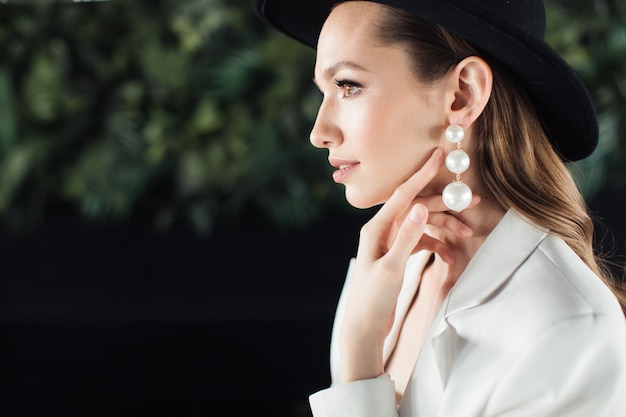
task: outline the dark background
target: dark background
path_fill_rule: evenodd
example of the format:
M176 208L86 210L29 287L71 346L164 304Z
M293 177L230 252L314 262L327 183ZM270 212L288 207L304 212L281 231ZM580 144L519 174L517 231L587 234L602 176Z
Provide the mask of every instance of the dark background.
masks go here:
M278 234L268 227L252 226L241 233L218 232L210 239L199 238L184 227L159 236L133 223L116 227L92 227L68 216L49 221L30 236L0 240L2 263L1 328L3 343L0 415L12 416L125 415L140 416L268 415L299 416L308 415L307 395L328 385L328 342L333 313L349 257L354 253L359 217L334 217L318 221L313 231Z
M311 81L313 53L259 24L248 1L191 0L115 1L80 4L22 1L0 5L0 416L238 416L242 415L309 416L307 395L329 385L328 345L334 310L349 259L355 253L359 228L375 211L349 209L340 187L333 186L323 152L314 150L306 140L320 99ZM548 40L579 72L589 86L600 115L601 145L593 156L571 168L598 222L596 246L614 262L615 275L622 276L626 238L625 138L626 108L626 6L623 1L548 1Z

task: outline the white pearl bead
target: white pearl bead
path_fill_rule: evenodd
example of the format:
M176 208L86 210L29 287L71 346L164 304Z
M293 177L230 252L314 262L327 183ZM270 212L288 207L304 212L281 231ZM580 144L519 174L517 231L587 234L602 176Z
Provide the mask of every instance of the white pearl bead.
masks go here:
M464 130L461 126L457 125L451 125L446 128L445 133L445 138L450 142L455 144L463 140L464 136Z
M444 189L442 195L443 203L451 210L459 212L468 207L471 202L473 194L470 188L464 183L460 181L456 181L447 185Z
M470 164L470 160L469 155L465 152L461 150L454 150L447 155L445 163L449 171L456 174L460 174L466 171Z

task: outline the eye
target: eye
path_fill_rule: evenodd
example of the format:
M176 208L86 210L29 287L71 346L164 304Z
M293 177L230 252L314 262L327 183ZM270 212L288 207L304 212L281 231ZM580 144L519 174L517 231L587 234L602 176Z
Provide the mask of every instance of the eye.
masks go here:
M351 97L360 92L361 88L362 88L360 84L349 80L337 80L335 83L340 90L341 98L347 98Z

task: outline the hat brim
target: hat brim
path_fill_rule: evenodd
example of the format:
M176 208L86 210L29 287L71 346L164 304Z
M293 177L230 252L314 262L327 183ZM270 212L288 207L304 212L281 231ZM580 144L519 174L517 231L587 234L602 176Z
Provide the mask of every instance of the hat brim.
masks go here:
M458 3L446 0L405 2L390 0L383 3L404 9L427 21L441 25L469 41L500 62L514 74L528 93L542 119L547 135L564 161L576 161L589 156L598 145L598 128L596 111L588 91L577 74L557 53L544 42L500 22L497 16L482 12L478 14ZM254 7L258 16L268 24L284 34L315 49L322 26L333 5L341 2L334 0L254 0Z

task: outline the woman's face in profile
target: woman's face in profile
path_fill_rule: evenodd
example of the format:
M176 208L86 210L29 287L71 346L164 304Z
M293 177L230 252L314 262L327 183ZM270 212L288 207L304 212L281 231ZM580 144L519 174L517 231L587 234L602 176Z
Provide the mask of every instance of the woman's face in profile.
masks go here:
M382 45L376 38L375 23L382 10L380 4L364 1L352 1L338 4L326 21L319 37L315 70L315 81L324 96L310 139L314 146L328 149L330 163L338 169L332 174L335 181L345 185L347 202L358 208L365 208L384 203L398 186L419 168L436 147L443 143L443 132L448 123L445 112L443 91L436 85L427 87L418 81L411 69L408 55L398 46ZM423 191L425 195L435 193L439 188L433 187L435 179L430 188Z

